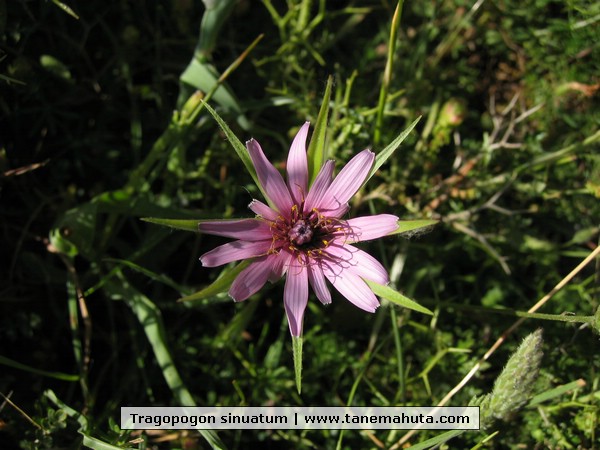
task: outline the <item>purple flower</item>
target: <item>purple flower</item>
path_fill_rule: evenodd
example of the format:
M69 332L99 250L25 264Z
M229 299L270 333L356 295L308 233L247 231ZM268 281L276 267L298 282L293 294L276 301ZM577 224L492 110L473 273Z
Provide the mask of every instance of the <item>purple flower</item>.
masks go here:
M292 337L301 336L304 313L307 304L310 284L318 299L324 304L331 304L331 296L326 279L348 300L365 311L374 312L380 302L364 280L386 285L389 281L387 271L376 259L351 244L382 237L398 229L398 217L384 214L347 219L341 218L349 210L348 201L357 192L370 172L375 156L370 150L365 150L354 156L333 180L334 161L325 162L311 186L308 185L308 169L306 143L309 126L307 121L295 137L289 152L287 163L287 183L265 156L258 142L251 138L246 144L262 189L272 207L254 199L248 207L258 216L252 219L204 221L199 224L200 232L237 239L204 254L200 259L204 266L213 267L244 259L253 260L237 277L230 287L229 294L235 301L243 301L261 289L267 281L274 282L287 274L284 292L284 304Z

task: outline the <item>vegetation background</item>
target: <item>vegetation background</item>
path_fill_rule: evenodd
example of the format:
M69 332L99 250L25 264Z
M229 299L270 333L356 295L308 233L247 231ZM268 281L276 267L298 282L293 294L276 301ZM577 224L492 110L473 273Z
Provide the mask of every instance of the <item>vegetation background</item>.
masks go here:
M599 448L600 383L598 329L600 263L592 261L543 306L542 315L522 321L484 362L480 360L504 331L598 247L600 208L599 104L600 70L600 2L581 0L452 0L404 2L392 23L397 4L391 0L85 1L0 0L0 393L0 437L0 448L251 448L399 448L439 437L440 432L228 431L216 435L173 431L146 433L119 430L119 407L126 405L436 405L480 361L480 370L454 393L450 405L465 405L474 397L490 392L504 365L523 337L542 327L544 356L531 401L479 432L464 433L446 444L453 448ZM305 120L315 121L329 75L334 77L328 132L328 154L342 163L367 146L379 152L419 115L423 119L353 204L351 214L390 212L405 218L441 220L429 234L390 238L365 247L390 269L394 287L436 312L432 317L384 304L374 315L365 314L337 296L328 308L311 298L305 321L303 389L299 396L295 388L290 339L282 303L282 284L272 286L239 305L221 294L190 304L176 300L213 282L220 270L201 268L197 257L223 240L144 223L140 217L194 218L251 216L245 205L259 193L210 114L186 101L198 88L208 94L228 67L240 57L241 64L228 71L210 102L242 141L257 137L270 158L282 168L293 135ZM262 33L263 37L251 51L243 53Z

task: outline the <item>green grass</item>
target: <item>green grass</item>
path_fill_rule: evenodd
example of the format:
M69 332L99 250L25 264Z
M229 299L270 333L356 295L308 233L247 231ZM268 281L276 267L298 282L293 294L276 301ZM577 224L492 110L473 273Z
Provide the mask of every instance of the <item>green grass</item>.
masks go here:
M223 1L207 13L202 2L0 2L0 392L11 401L0 398L0 448L262 448L331 449L428 447L447 441L451 448L598 448L600 361L598 349L600 262L593 258L536 311L527 312L599 246L600 235L599 78L600 6L591 1L480 2L474 1L404 2L393 25L396 2L364 0ZM325 151L340 164L368 146L384 161L352 204L351 216L387 212L405 219L440 221L429 233L412 231L362 246L389 268L393 287L433 312L433 317L384 302L374 315L362 312L337 295L327 308L311 296L304 323L302 393L297 392L291 342L282 301L283 283L270 285L250 300L237 305L213 286L187 303L178 300L208 287L222 272L201 267L198 257L224 240L185 231L201 219L250 217L249 200L261 197L240 144L254 136L277 167L282 168L293 136L306 119L316 125L323 98L330 98L326 135L321 127L313 152ZM544 354L537 379L523 406L478 432L461 433L392 431L228 431L202 434L168 430L158 434L122 431L118 426L120 406L189 405L432 406L447 400L449 405L464 405L491 392L504 367L523 339L542 327ZM195 92L198 88L224 123L219 124ZM170 219L171 229L140 219L148 217ZM500 347L489 350L510 329Z

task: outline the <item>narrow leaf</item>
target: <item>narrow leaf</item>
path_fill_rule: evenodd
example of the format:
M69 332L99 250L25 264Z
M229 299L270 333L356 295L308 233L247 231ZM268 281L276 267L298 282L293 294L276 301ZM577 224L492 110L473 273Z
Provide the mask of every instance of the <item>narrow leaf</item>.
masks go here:
M233 282L240 272L248 266L250 262L249 260L245 260L233 268L228 268L223 271L218 279L213 282L212 284L197 292L179 299L179 301L185 302L201 300L212 297L228 290Z
M293 336L292 338L293 358L294 362L295 380L297 389L299 394L301 393L301 386L302 364L302 352L303 338Z
M367 283L369 287L376 295L400 306L430 315L434 313L427 308L408 298L391 288L365 279L364 281Z
M73 11L71 7L64 3L58 0L52 0L54 4L64 11L65 12L70 15L74 18L78 20L79 20L79 16Z
M246 148L215 110L207 103L203 101L205 107L213 117L224 133L235 151L245 166L255 183L262 193L264 197L271 207L274 207L259 182L256 171L249 154Z
M93 437L81 431L78 432L83 435L83 440L82 445L87 448L94 450L135 450L135 447L131 447L115 446L99 439Z
M0 355L0 364L15 368L16 369L26 371L34 374L66 381L80 381L80 376L76 374L69 374L58 372L47 371L35 368L21 363Z
M151 279L169 286L175 290L181 292L183 289L183 287L174 282L171 278L163 274L159 274L154 272L131 261L115 258L106 258L102 261L111 262L123 265L146 276Z
M202 220L186 219L175 219L153 218L141 218L142 221L144 221L169 227L182 230L189 231L198 232L198 225Z
M528 404L529 407L534 406L553 399L560 396L567 394L574 390L583 388L587 384L583 379L579 379L572 382L565 384L561 385L557 387L546 391L533 397Z
M420 234L428 231L440 221L434 220L423 219L419 220L398 220L398 229L389 234L391 235L398 234L402 234L406 233L410 235L418 233L417 232L418 229Z
M307 153L308 162L309 186L311 185L321 168L325 160L325 145L327 124L327 120L329 112L329 105L333 80L332 76L329 76L323 99L316 122L314 125L314 130L309 145Z
M465 430L451 430L438 435L425 441L409 446L412 448L418 450L423 450L432 448L440 445L456 437L465 432Z
M366 183L397 149L421 119L420 115L416 120L411 123L403 132L386 147L376 155L374 164L365 182Z

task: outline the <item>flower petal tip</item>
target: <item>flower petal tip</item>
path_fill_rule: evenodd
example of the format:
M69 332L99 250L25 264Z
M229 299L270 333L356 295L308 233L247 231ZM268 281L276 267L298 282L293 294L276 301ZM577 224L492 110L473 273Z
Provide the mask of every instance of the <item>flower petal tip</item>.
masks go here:
M238 300L232 295L230 294L232 293L228 293L228 295L231 299L232 300L236 303L238 303L242 300Z

